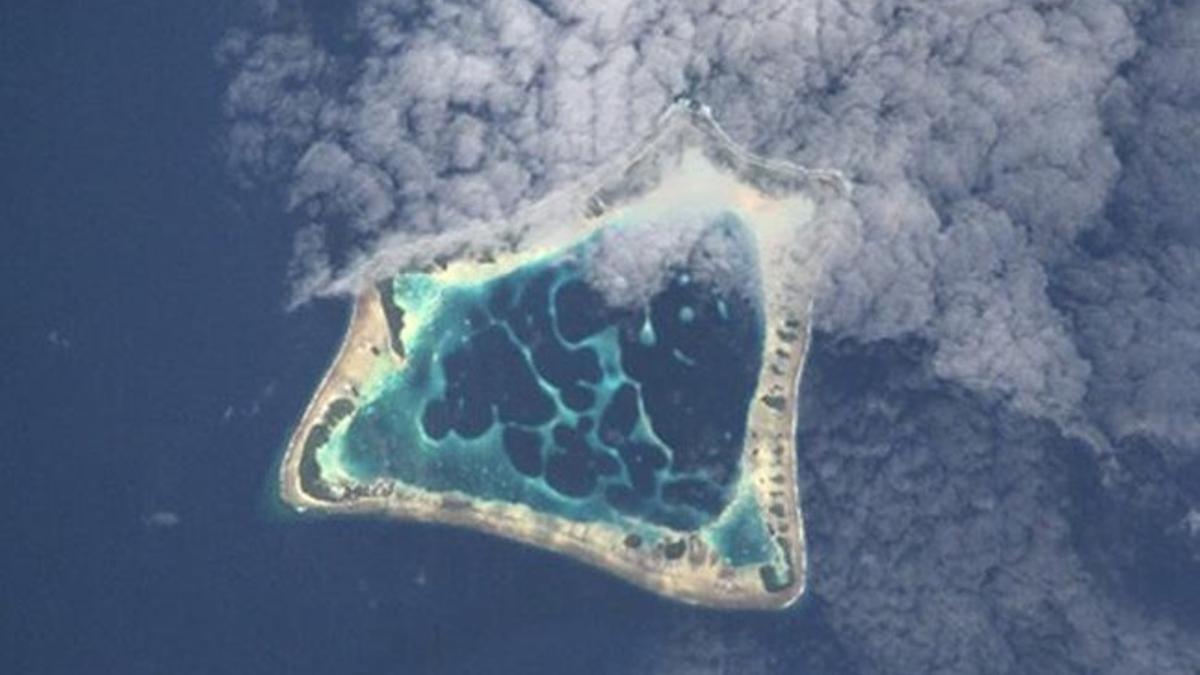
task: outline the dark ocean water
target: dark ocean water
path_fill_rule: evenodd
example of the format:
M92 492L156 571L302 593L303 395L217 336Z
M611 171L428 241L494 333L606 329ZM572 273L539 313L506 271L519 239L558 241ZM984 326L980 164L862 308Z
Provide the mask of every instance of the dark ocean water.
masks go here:
M283 442L340 339L349 307L331 302L285 314L286 272L294 226L267 193L239 191L230 183L220 150L222 80L211 50L238 15L223 3L171 4L131 2L58 11L30 3L0 9L0 151L6 158L0 185L0 272L0 369L4 445L0 459L0 673L224 673L627 672L643 669L682 644L701 662L718 634L724 665L761 657L746 644L775 643L782 661L838 657L816 601L785 614L717 614L674 605L570 561L485 536L442 528L285 517L272 505L272 474ZM825 632L823 651L801 650L795 638L818 639Z

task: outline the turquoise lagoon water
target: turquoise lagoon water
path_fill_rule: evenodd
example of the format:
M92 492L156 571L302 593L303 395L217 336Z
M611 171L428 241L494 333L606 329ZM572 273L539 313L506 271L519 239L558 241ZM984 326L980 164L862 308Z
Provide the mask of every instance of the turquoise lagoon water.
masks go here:
M445 285L424 274L399 275L391 282L392 302L415 323L405 332L406 366L387 380L373 400L364 405L333 449L343 469L360 482L384 475L434 491L459 491L476 498L521 503L574 520L607 520L635 530L640 523L687 531L705 528L731 507L719 539L733 562L767 557L767 535L751 494L734 506L747 413L761 363L763 320L757 292L756 263L743 224L729 215L712 223L713 233L738 245L755 283L731 284L697 280L686 265L671 269L663 287L642 307L612 308L588 282L587 268L597 240L590 239L560 254L530 263L481 283Z

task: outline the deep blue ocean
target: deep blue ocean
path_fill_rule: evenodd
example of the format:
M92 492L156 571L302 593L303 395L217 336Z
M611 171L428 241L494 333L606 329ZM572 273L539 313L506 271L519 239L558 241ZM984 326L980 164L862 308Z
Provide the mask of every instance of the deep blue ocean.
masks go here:
M225 83L211 53L240 10L219 3L122 2L54 9L34 3L0 8L1 191L0 416L4 428L0 472L0 673L574 673L643 671L662 649L714 631L776 639L783 660L836 657L802 652L824 629L814 604L781 615L703 612L664 601L582 565L505 541L439 527L289 518L273 505L273 472L282 444L341 338L349 304L330 300L288 314L286 276L294 225L269 195L235 187L223 162L221 100Z

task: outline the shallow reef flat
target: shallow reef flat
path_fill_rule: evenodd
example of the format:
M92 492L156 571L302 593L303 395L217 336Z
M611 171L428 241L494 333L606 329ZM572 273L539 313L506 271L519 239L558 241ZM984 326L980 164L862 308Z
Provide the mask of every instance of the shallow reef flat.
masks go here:
M378 260L369 288L359 295L344 342L290 439L280 474L282 498L300 511L367 514L469 527L573 556L663 595L686 602L725 608L782 608L796 601L805 586L805 548L796 477L795 398L807 347L813 288L828 241L826 207L845 193L840 177L759 159L732 145L702 106L681 101L664 114L651 137L576 185L553 195L510 221L414 240Z

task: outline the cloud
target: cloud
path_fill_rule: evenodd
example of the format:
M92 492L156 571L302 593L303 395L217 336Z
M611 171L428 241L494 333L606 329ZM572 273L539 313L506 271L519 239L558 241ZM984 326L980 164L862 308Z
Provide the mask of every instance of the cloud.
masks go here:
M843 644L852 645L861 672L924 673L1009 672L1191 673L1200 657L1195 609L1200 603L1193 583L1197 544L1159 527L1183 530L1168 478L1150 462L1144 477L1127 477L1125 488L1107 488L1090 449L1063 436L1055 426L994 403L962 387L933 382L925 375L921 351L905 340L864 345L818 333L818 345L802 386L799 444L802 449L800 474L810 557L811 597ZM811 646L796 631L795 660ZM801 672L791 665L776 672Z
M933 334L940 338L932 361L936 374L976 389L1005 393L1019 410L1067 420L1082 400L1090 366L1077 356L1066 322L1047 302L1047 275L1034 254L1027 232L1014 226L1007 213L973 200L959 200L946 210L947 229L935 239L934 256L939 261L935 297L937 309L933 317Z
M46 336L47 341L56 349L64 351L70 349L73 345L72 340L57 329L52 329Z
M394 188L388 176L373 166L357 161L338 144L324 141L312 144L300 158L295 169L297 178L291 190L289 208L294 209L306 203L311 216L318 217L330 211L345 215L351 225L359 229L370 231L377 229L386 222L392 211L392 195Z
M143 523L147 528L156 529L167 529L172 528L180 524L181 520L180 516L173 511L159 510L145 515L142 519Z
M864 644L883 671L892 652L921 672L938 643L961 659L979 643L977 658L1026 671L1012 647L1057 631L1071 640L1073 654L1045 654L1045 662L1132 671L1151 663L1178 670L1188 635L1132 612L1088 581L1088 561L1060 535L1036 534L1036 513L1049 512L1048 528L1064 527L1044 475L1052 450L1029 456L1027 446L1054 445L1036 419L1098 431L1116 457L1105 480L1158 489L1133 475L1133 440L1147 437L1182 505L1168 509L1176 543L1191 530L1177 526L1200 501L1200 490L1183 484L1200 458L1200 248L1200 77L1197 73L1200 5L1132 0L1058 1L978 0L915 4L891 1L537 2L502 0L422 6L370 0L355 10L351 45L328 42L300 23L271 20L265 29L231 34L219 52L231 75L227 99L230 165L248 184L281 185L280 202L299 222L293 273L295 300L351 292L370 274L412 262L422 250L446 250L489 235L487 228L574 181L645 136L668 103L680 95L703 101L735 141L762 155L843 171L854 184L852 204L842 211L817 303L817 329L865 352L891 345L919 345L923 366L886 385L932 397L931 376L971 404L961 420L950 406L875 422L912 441L903 447L851 423L900 404L889 398L847 393L845 420L830 406L830 426L816 431L808 492L838 496L859 511L833 518L838 536L817 534L815 586L831 598L831 620L842 639ZM938 587L929 575L943 555L966 566L950 570L957 580L1001 574L996 591ZM946 522L943 536L905 524L946 519L973 493L994 495L969 524ZM981 448L1003 486L991 486L954 457ZM852 466L835 480L838 461L876 451L894 475ZM658 276L637 257L618 259L648 289ZM1008 556L1022 550L1014 572L992 573L985 562ZM908 560L888 560L886 546L915 546ZM985 417L999 401L1000 429ZM904 490L915 479L928 498ZM911 591L896 587L893 577L914 582Z
M1142 21L1148 47L1128 67L1126 77L1116 85L1106 101L1108 117L1124 165L1106 216L1082 242L1082 246L1052 268L1063 305L1077 327L1076 340L1095 370L1088 398L1095 418L1115 437L1149 433L1177 447L1176 463L1195 459L1200 443L1200 336L1200 228L1200 137L1193 131L1200 127L1200 76L1194 67L1200 53L1195 37L1200 29L1200 7L1187 3L1151 13Z
M757 262L750 253L752 244L739 235L740 230L722 227L722 220L712 221L710 214L680 214L665 223L653 220L626 224L601 231L594 241L586 273L589 284L598 290L609 305L627 307L644 305L666 285L672 273L685 268L693 279L723 289L722 293L736 292L751 296L748 286L757 283Z
M218 60L233 69L226 97L226 112L231 121L227 140L230 168L245 184L252 185L265 178L273 178L289 174L302 153L320 132L319 113L329 103L325 89L328 85L327 75L332 67L332 58L314 45L311 37L303 33L274 33L252 35L244 31L235 31L226 36L217 51Z
M1050 301L1041 269L1101 214L1119 167L1102 125L1101 100L1139 43L1127 14L1116 3L946 3L920 9L891 3L601 3L540 3L494 0L475 6L444 4L414 12L408 3L366 2L356 12L359 50L347 55L303 29L231 36L221 53L234 73L228 96L232 165L287 182L287 204L308 219L294 291L298 300L352 288L384 243L505 218L642 139L671 99L686 94L706 102L735 139L762 154L846 171L857 184L852 235L838 246L818 312L821 327L874 340L917 333L942 346L936 360L938 373L1006 397L1027 410L1062 416L1079 406L1089 372ZM352 241L317 265L314 226L325 231L324 241ZM976 274L968 257L981 253L994 259L990 275ZM973 228L996 228L997 233L967 234Z

